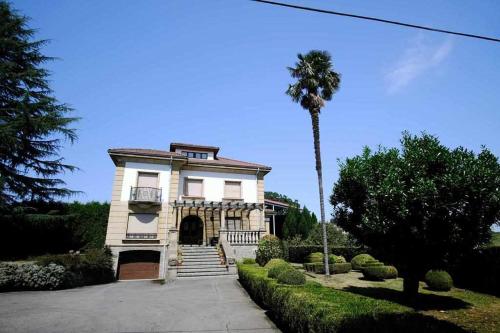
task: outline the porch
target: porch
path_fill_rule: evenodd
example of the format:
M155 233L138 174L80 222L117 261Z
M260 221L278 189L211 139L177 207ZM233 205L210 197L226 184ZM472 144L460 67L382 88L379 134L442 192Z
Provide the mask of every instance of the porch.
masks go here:
M174 228L178 233L177 243L187 245L215 245L221 242L227 243L231 245L257 245L259 240L266 232L264 217L264 205L257 203L245 203L241 201L222 201L218 202L214 201L194 200L176 200L171 203L174 216Z

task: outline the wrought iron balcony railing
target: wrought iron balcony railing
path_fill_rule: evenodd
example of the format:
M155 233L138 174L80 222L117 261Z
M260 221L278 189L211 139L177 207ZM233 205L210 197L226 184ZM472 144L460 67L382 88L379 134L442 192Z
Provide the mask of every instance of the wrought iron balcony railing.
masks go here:
M133 187L131 188L130 197L130 201L137 202L147 202L160 203L161 201L162 190L158 188L144 187Z

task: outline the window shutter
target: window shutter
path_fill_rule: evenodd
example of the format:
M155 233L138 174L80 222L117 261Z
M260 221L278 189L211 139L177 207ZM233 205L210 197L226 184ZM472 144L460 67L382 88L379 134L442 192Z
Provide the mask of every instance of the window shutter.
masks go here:
M138 187L144 187L157 188L158 186L158 174L154 173L142 173L142 172L138 174Z
M154 214L130 214L129 216L127 232L129 234L157 234L158 219L158 215Z
M226 181L225 184L225 190L224 197L227 198L236 199L240 199L241 197L241 182L234 182Z
M186 179L186 195L196 197L202 197L202 189L203 181L198 179Z

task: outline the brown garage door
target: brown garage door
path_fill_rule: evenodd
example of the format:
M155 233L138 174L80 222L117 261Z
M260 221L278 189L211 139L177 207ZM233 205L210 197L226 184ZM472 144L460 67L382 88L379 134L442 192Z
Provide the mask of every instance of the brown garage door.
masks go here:
M160 253L157 251L151 251L141 250L139 251L129 251L121 252L119 257L118 276L119 280L142 279L154 279L159 277L159 267Z

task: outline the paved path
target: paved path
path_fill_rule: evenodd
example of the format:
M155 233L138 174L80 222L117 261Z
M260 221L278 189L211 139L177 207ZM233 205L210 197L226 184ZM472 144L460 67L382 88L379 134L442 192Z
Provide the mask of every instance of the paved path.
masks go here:
M254 304L245 291L234 277L221 277L217 278L175 280L164 285L155 284L149 281L124 282L59 291L21 292L0 293L0 332L119 332L280 332L261 309Z

